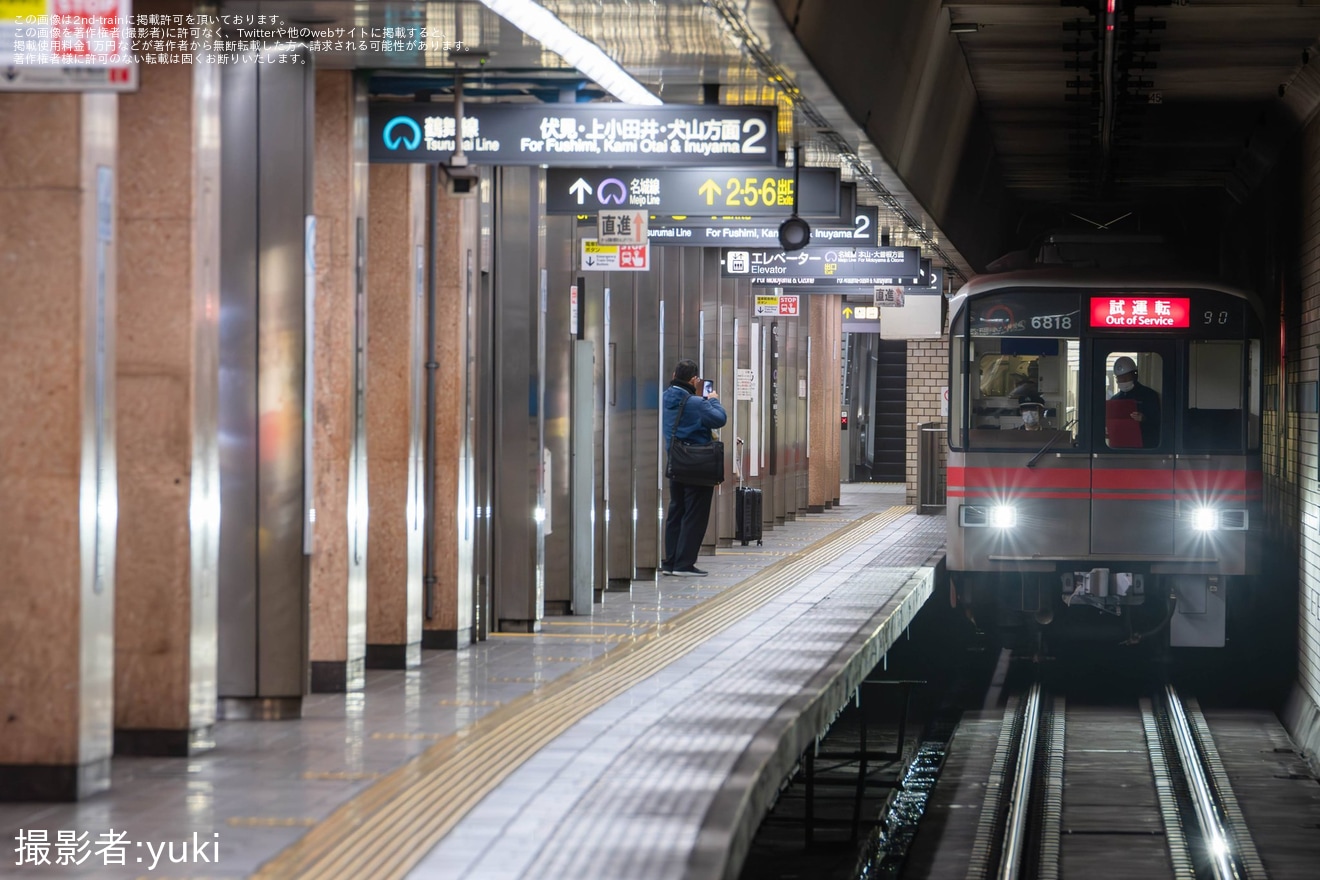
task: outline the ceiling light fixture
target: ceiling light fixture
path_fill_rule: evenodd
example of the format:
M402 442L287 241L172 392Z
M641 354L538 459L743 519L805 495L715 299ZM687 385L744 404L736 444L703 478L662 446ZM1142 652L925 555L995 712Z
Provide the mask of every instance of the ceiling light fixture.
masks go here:
M572 65L620 101L641 105L660 105L662 101L605 54L602 49L569 27L551 12L532 0L480 0L483 4Z
M973 22L953 22L950 26L950 33L955 34L966 34L977 33L983 27L979 23Z

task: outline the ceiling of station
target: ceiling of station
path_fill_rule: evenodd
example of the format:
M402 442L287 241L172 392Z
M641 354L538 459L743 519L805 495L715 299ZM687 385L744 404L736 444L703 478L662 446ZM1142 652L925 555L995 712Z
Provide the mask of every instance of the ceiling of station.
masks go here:
M946 0L951 29L960 43L983 112L991 128L1006 188L1030 210L1072 210L1104 223L1126 211L1149 211L1162 206L1245 197L1258 181L1262 156L1289 126L1289 108L1280 95L1305 65L1303 53L1320 37L1320 3L1227 0L1117 1L1112 32L1107 32L1105 1L1065 6L1055 0ZM1106 92L1112 114L1106 139Z
M608 99L605 94L558 57L475 0L420 2L409 0L225 0L222 13L242 16L277 15L283 24L314 30L402 28L408 35L427 28L427 50L313 47L317 65L327 69L373 70L372 87L374 94L404 98L426 92L439 97L452 92L455 75L462 73L465 100L532 101ZM721 103L779 106L781 149L793 142L794 103L783 83L810 82L816 98L830 97L767 0L541 0L542 5L600 48L666 103L704 104L711 86L718 86ZM896 192L884 191L884 199L863 183L858 201L881 206L881 225L893 230L893 243L920 244L923 236L908 235L912 227L929 230L924 237L934 239L936 225L901 187L854 124L844 139L864 169L875 169ZM801 135L808 165L841 165L844 180L856 180L855 170L838 155L837 132L849 129L850 121L841 107L831 105L830 137L822 139L817 125ZM759 38L750 20L759 17L766 56L774 55L774 76L748 52L748 41ZM804 88L795 95L799 106L808 100ZM961 264L955 253L949 253L944 263Z
M724 103L776 104L781 108L781 144L790 144L794 118L810 164L840 164L845 179L859 181L859 201L882 205L881 225L892 228L895 243L920 244L964 277L976 269L940 228L957 217L944 193L954 179L965 185L965 167L921 171L939 184L934 195L904 177L911 158L881 155L869 110L837 97L841 82L815 70L829 44L802 47L794 37L803 9L843 27L863 10L869 27L891 29L877 45L911 44L926 54L960 49L994 156L986 171L1015 206L1011 222L1028 229L1074 215L1102 224L1129 213L1139 220L1174 208L1185 217L1216 212L1223 201L1247 198L1302 118L1320 104L1320 59L1303 61L1320 36L1320 0L1114 0L1112 43L1106 40L1106 0L1086 0L1068 6L1058 0L541 0L542 4L611 57L667 103L703 103L715 84ZM238 0L223 3L223 13L279 15L285 23L310 28L428 29L427 50L321 48L315 57L322 67L373 70L373 90L380 95L447 94L460 71L469 100L596 100L608 97L569 65L475 0ZM862 80L875 59L848 57L844 70Z

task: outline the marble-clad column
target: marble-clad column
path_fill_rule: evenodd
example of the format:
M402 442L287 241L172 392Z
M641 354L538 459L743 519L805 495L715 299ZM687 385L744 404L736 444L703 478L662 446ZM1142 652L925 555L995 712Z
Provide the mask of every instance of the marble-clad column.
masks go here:
M365 498L367 484L364 401L358 384L363 361L359 356L360 337L365 331L365 279L358 276L365 263L368 173L366 158L366 99L364 83L351 71L327 70L316 74L314 209L317 223L313 435L313 502L316 512L310 569L310 684L312 692L343 692L363 685L366 644L366 584L367 546Z
M422 423L424 364L426 172L422 165L371 165L371 187L368 279L367 390L370 461L369 526L370 555L367 567L367 666L374 668L407 668L420 663L422 632Z
M835 504L839 493L840 437L840 376L839 353L841 342L841 298L837 295L804 297L808 311L811 342L809 363L810 385L810 403L808 479L808 512L821 512Z
M219 272L219 74L216 64L143 66L138 92L120 98L120 237L117 381L120 488L115 653L115 751L122 754L186 755L210 747L216 708L216 600L220 513L217 441ZM143 11L189 12L189 3L157 3Z
M452 195L444 184L437 188L434 230L435 313L432 317L435 339L435 404L432 421L435 434L435 460L431 473L435 503L430 522L432 541L432 613L425 619L424 648L453 649L467 647L473 639L474 479L471 429L476 402L469 402L478 378L469 374L475 336L480 216L477 195Z
M117 97L111 94L0 94L0 376L0 541L0 647L0 800L74 800L108 787L112 746L113 702L116 498L114 359L115 353Z

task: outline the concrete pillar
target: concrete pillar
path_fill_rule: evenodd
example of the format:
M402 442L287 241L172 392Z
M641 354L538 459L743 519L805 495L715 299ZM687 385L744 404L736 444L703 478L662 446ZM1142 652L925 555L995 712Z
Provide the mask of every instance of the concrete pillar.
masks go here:
M367 568L367 666L375 668L406 668L420 664L422 617L422 424L423 340L425 297L425 268L426 172L422 165L372 165L370 170L372 199L369 210L371 253L368 269L367 395L370 417L369 543L372 549Z
M435 456L432 474L434 504L430 517L432 547L430 565L434 582L426 585L431 597L429 613L425 617L423 639L424 648L456 649L468 646L474 638L474 469L473 428L476 402L472 399L479 377L472 375L477 329L479 203L476 195L452 195L444 185L437 187L433 227L435 308L431 317L435 340L435 388L433 417Z
M187 755L210 747L216 707L216 601L220 514L217 438L219 278L219 69L213 64L143 66L139 91L119 101L120 162L118 350L116 383L120 485L115 618L115 751L120 754ZM173 4L181 15L191 9L190 4Z
M365 88L352 72L335 70L316 72L314 207L316 219L316 292L314 342L315 402L313 409L313 503L317 513L310 565L310 684L312 692L342 692L363 686L366 648L366 517L358 515L356 500L366 493L365 418L358 419L363 397L359 392L359 324L359 263L365 260L365 241L359 242L358 225L365 233L368 179Z
M0 800L74 800L108 787L113 723L113 697L116 501L114 349L115 345L117 96L101 94L30 94L0 93L0 376L0 547L5 569L0 601Z

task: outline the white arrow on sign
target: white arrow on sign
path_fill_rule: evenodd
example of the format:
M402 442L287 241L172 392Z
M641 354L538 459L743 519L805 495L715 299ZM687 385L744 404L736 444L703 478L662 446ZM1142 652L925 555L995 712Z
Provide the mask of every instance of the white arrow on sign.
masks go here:
M580 177L569 189L570 194L575 194L577 197L577 205L583 205L585 195L592 194L593 190L591 186L585 179Z

